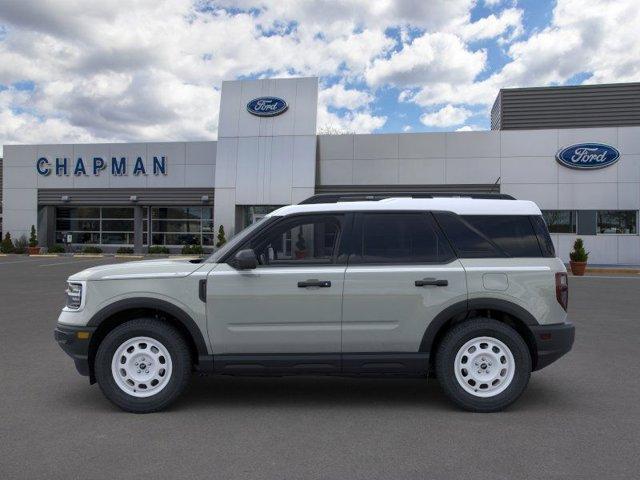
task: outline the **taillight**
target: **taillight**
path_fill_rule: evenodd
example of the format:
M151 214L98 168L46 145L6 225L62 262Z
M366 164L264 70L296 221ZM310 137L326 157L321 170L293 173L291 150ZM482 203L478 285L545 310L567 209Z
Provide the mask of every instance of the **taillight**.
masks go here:
M558 302L566 312L568 305L568 297L569 293L568 284L568 278L566 273L562 272L555 273L556 297Z

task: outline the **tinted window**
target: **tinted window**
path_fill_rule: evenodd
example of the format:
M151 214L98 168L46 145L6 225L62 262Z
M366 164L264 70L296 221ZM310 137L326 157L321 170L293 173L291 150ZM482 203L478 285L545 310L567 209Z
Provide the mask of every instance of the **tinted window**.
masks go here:
M354 260L361 263L442 263L452 259L454 255L446 240L439 231L432 218L429 214L422 213L408 214L388 213L390 214L363 214L361 218L361 236L360 249L361 255Z
M490 240L509 256L514 257L541 257L541 252L540 247L534 230L531 222L528 216L484 215L474 215L472 216L464 216L463 219Z
M307 263L333 263L340 230L340 217L329 216L325 215L317 216L306 215L289 220L285 220L279 223L244 248L254 248L260 265L269 265Z
M549 230L552 233L576 233L576 222L577 216L575 211L571 210L544 210L542 213Z
M435 213L434 215L455 249L459 257L463 258L502 257L506 255L502 252L480 231L476 229L466 222L460 216L450 213Z
M602 234L637 234L637 215L636 211L597 211L597 233Z
M544 220L542 216L534 216L530 217L534 227L538 240L541 249L544 257L555 257L555 249L548 230Z

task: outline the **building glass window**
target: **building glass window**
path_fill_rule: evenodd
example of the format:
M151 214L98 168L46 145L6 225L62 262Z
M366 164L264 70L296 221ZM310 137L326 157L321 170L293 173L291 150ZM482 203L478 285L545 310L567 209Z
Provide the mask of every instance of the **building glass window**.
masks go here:
M622 211L608 210L597 211L597 230L598 234L637 234L637 211L625 210Z
M213 207L185 206L183 207L151 207L151 237L153 245L179 246L188 244L192 245L197 244L205 246L214 246Z
M275 210L282 207L278 205L248 205L242 207L242 228L246 227L253 224L263 218L270 213Z
M570 210L543 210L542 213L550 233L577 233L577 216L576 211Z
M64 243L66 235L71 235L71 243L78 244L134 245L134 207L56 207L56 224L55 237L57 243Z

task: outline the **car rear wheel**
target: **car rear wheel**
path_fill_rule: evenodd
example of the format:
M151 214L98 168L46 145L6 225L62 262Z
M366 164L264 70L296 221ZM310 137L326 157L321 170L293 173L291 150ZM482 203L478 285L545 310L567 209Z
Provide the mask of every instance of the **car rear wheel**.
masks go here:
M175 400L188 384L191 372L191 360L188 347L180 332L170 325L157 319L146 318L132 320L118 326L105 337L99 346L95 361L95 372L98 383L105 396L123 410L136 413L147 413L164 409Z
M446 395L459 406L469 411L482 412L492 412L502 410L516 400L525 391L531 372L531 357L528 347L517 331L507 325L492 319L478 318L458 324L448 331L439 346L436 356L436 370L439 381Z

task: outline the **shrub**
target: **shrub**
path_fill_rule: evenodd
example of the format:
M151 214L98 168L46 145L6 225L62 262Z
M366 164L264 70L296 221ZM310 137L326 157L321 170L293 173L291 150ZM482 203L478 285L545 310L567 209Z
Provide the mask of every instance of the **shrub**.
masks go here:
M202 246L198 244L193 244L195 245L184 245L181 253L185 255L200 255L204 253Z
M14 252L14 246L9 232L7 232L5 236L0 245L0 251L5 254Z
M48 248L48 253L65 253L65 249L64 245L60 244L55 244Z
M119 247L116 252L118 254L132 254L134 253L134 249L130 247Z
M85 246L82 251L83 253L88 254L100 254L103 252L101 248L96 246L90 246Z
M217 235L217 240L215 246L218 248L222 247L227 242L223 225L220 225L219 228Z
M28 241L26 236L22 234L14 243L14 253L19 254L23 254L27 252Z
M164 246L158 245L153 245L149 247L148 252L150 254L169 254L170 252L168 248Z
M582 238L577 238L574 243L573 250L570 254L571 261L578 262L587 262L589 254L590 253L585 250Z
M34 225L32 225L31 228L29 240L29 247L37 247L38 245L36 230Z

